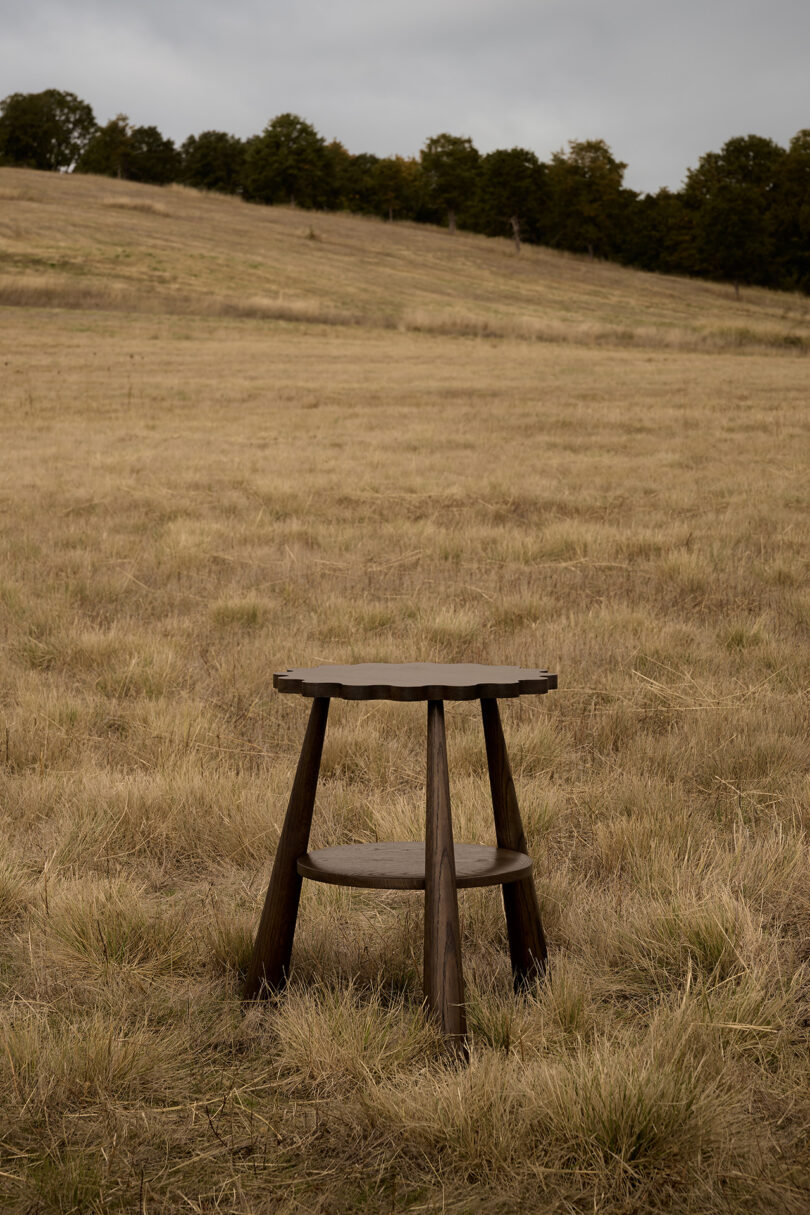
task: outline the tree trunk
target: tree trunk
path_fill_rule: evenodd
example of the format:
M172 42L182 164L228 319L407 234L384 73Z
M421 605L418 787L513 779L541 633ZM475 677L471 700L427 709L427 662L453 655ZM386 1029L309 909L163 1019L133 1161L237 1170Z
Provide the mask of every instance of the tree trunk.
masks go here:
M517 215L513 215L510 220L512 231L513 240L515 245L516 253L520 255L521 247L520 219Z
M448 227L450 235L456 233L456 216L454 208L448 208Z

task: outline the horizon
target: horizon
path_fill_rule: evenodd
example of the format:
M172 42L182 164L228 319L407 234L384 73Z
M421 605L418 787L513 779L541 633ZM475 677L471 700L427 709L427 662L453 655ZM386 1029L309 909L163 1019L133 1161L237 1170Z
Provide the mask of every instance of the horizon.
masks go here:
M337 139L353 154L416 157L427 138L443 132L470 137L482 155L499 148L524 147L545 161L572 140L602 139L627 167L626 186L641 193L680 189L686 174L707 151L717 150L730 138L754 133L786 146L794 134L810 124L810 92L803 48L810 42L810 7L795 0L777 0L765 15L757 4L719 0L709 13L692 0L676 14L623 0L606 17L594 0L579 0L575 5L509 0L505 8L483 0L471 6L452 0L438 13L418 2L405 13L382 12L368 0L352 0L336 14L306 0L290 11L267 13L245 0L223 12L207 0L187 12L181 0L170 8L150 0L137 10L109 9L92 0L51 0L47 22L22 8L7 15L0 59L3 95L65 87L90 104L100 124L123 112L137 125L154 126L178 145L189 135L216 128L244 138L260 133L274 116L289 111L306 119L328 140Z

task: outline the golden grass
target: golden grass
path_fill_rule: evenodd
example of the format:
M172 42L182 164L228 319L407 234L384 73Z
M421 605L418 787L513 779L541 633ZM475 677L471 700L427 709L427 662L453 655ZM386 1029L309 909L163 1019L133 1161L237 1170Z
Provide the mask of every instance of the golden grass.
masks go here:
M254 207L189 191L0 169L0 315L3 327L0 476L0 1201L10 1211L401 1211L806 1212L810 1196L808 681L807 509L807 319L803 300L640 275L538 249L516 259L505 242L351 218ZM420 898L305 885L289 995L270 1007L243 1010L237 998L304 729L306 703L272 693L272 670L317 661L420 659L544 664L560 673L558 693L502 707L552 955L551 978L524 1000L512 995L497 891L465 892L462 913L472 1057L467 1070L450 1065L422 1011ZM334 703L330 714L313 836L314 845L423 835L425 706ZM474 705L447 706L456 838L487 841L492 834L482 734Z
M458 233L451 241L426 226L276 207L268 208L181 187L133 187L131 182L0 169L0 235L3 247L0 305L281 320L406 330L437 335L678 350L785 350L805 355L810 345L810 308L805 297L749 289L736 301L730 287L650 275L528 245L517 258L509 241Z

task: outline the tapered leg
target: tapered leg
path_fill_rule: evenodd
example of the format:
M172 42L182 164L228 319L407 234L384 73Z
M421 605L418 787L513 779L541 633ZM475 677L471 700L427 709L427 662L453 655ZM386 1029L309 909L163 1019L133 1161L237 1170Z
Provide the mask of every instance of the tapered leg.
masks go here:
M314 698L284 823L278 845L268 890L243 993L245 1000L260 997L284 986L287 979L296 924L302 879L297 870L297 861L307 850L329 705L329 698Z
M531 876L502 887L515 991L519 991L543 974L546 968L547 952L535 887ZM481 705L497 841L498 846L526 853L527 845L508 758L496 699L481 699Z
M466 1054L466 1025L459 922L447 760L443 701L428 701L428 718L426 829L424 989L429 1009L439 1022L451 1046L461 1054Z

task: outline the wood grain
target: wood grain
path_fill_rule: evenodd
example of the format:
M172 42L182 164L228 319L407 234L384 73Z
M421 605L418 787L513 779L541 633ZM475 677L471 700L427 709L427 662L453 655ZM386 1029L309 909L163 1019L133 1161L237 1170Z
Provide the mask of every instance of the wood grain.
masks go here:
M503 894L514 986L516 991L522 990L546 971L547 951L535 886L530 875L520 881L503 887ZM481 706L497 841L499 847L522 852L527 852L527 845L508 757L496 699L482 699Z
M298 859L297 868L301 876L312 880L351 887L381 889L425 890L426 848L425 843L395 841L343 846L310 852ZM454 848L454 864L457 889L463 889L516 882L531 872L531 859L523 853L480 845L456 844Z
M304 695L353 700L385 700L406 701L429 700L466 700L545 693L557 686L557 677L546 670L476 664L401 663L365 663L352 665L328 665L311 668L297 668L273 674L273 684L278 691Z
M443 702L429 699L428 714L425 869L424 990L428 1007L439 1023L449 1045L460 1054L466 1055L466 1022L459 922Z
M313 702L284 823L279 841L264 907L243 992L244 999L253 999L283 988L287 979L295 931L302 880L297 868L298 859L307 849L330 700L316 697Z

